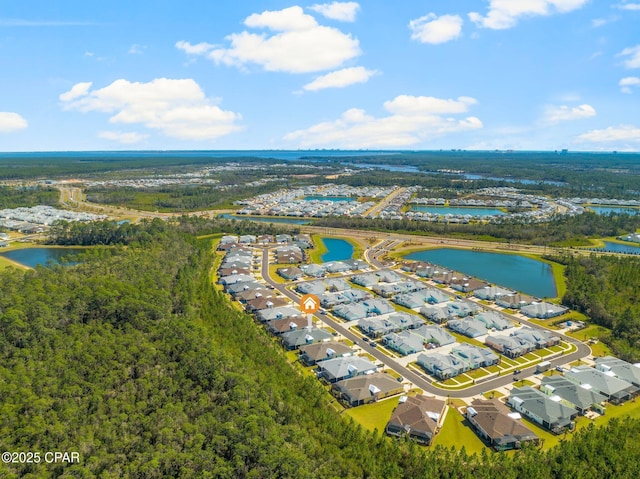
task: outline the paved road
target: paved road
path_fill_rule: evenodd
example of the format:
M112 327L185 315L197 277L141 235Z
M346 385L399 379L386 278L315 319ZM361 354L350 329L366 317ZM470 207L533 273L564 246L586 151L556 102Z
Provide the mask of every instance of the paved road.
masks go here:
M439 388L433 385L427 375L421 374L402 365L390 357L363 341L361 337L352 332L341 323L321 313L315 313L316 317L344 337L358 344L363 350L375 358L387 367L392 369L419 388L428 393L455 398L464 398L474 396L512 383L515 376L510 374L485 381L462 390L447 390ZM286 289L286 285L276 282L271 278L269 270L269 251L266 247L263 251L262 266L262 276L264 280L285 296L297 304L300 299L298 295ZM558 334L564 340L577 346L577 351L560 357L551 361L553 367L583 358L591 354L589 347L573 338ZM535 373L535 366L523 370L518 376L519 380ZM542 329L538 325L510 316L512 320L522 322L532 327ZM381 263L373 258L372 265L378 268Z

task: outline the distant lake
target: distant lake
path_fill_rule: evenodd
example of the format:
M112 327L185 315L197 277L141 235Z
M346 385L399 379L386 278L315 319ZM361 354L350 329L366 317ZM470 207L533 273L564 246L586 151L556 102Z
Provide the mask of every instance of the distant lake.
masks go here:
M605 242L604 250L613 252L629 254L640 254L640 245L630 245L611 242Z
M344 201L349 202L356 201L356 198L351 197L337 196L324 196L318 195L316 196L308 196L303 199L306 201L328 201L335 202Z
M455 271L471 276L508 288L541 298L551 298L557 296L556 288L551 265L522 256L515 255L444 248L420 251L409 254L404 258L412 260L430 262Z
M388 164L379 164L357 163L342 163L344 166L362 168L366 168L379 169L387 171L403 172L420 173L428 173L420 171L417 167L413 166L392 165Z
M352 258L354 253L354 248L352 244L345 240L333 238L322 238L321 240L328 251L320 258L324 262L348 260Z
M500 181L512 183L529 184L545 184L559 186L566 186L565 182L549 180L534 180L513 178L497 177L480 175L476 174L461 174L465 179L474 180L487 180Z
M34 268L38 265L47 265L50 261L54 264L59 264L63 257L76 255L86 251L86 249L76 248L23 248L0 253L0 255L14 261L29 267Z
M606 215L612 213L620 214L624 213L633 215L640 214L640 209L638 208L623 207L607 206L587 206L588 210L593 210L597 214L602 215Z
M285 218L278 218L255 216L241 215L225 214L220 215L226 219L231 219L249 221L261 222L278 223L287 224L302 225L311 223L311 221L307 219Z
M504 212L497 208L471 207L452 207L442 206L416 205L411 207L411 211L423 212L440 215L444 215L449 214L457 216L467 215L476 216L482 216L505 215Z

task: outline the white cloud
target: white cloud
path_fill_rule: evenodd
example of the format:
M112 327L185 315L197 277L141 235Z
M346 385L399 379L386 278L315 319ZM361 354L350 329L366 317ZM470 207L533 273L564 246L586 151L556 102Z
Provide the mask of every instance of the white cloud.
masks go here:
M357 14L361 6L356 2L339 2L335 1L327 4L316 4L309 7L308 8L328 18L335 20L347 22L354 22Z
M636 11L640 11L640 3L624 3L616 5L616 7L623 10Z
M59 95L59 99L64 102L68 102L83 96L87 95L92 85L92 82L81 82L74 85L69 91Z
M629 69L640 68L640 44L633 47L626 48L616 55L619 57L626 57L624 61L624 66Z
M20 115L16 113L12 112L0 112L0 133L8 133L20 130L27 128L28 124L26 120Z
M98 133L98 137L109 140L116 141L123 144L133 144L138 143L143 140L149 137L149 135L132 132L106 131L102 131Z
M128 51L129 54L142 54L146 48L146 46L137 44L133 44Z
M338 120L319 123L306 129L294 131L284 137L285 141L296 142L301 148L316 147L366 148L405 147L451 133L475 130L483 127L482 122L476 117L455 118L445 115L467 112L469 106L476 103L475 98L461 97L456 100L448 100L429 97L402 95L384 103L384 108L391 114L377 119L360 109L351 109L344 112Z
M580 8L586 4L589 0L489 0L489 12L484 16L476 12L469 13L469 18L480 27L494 29L506 29L511 28L516 25L520 17L547 16L556 13L566 13Z
M186 54L195 55L203 55L216 48L216 45L203 42L196 44L192 44L186 41L178 41L175 45L177 49L183 50Z
M640 87L640 77L626 77L619 80L619 85L621 88L621 92L629 94L633 93L632 92L632 87Z
M313 81L303 86L303 89L307 91L316 91L328 88L341 88L358 83L365 83L378 72L374 70L368 70L363 67L351 67L332 72L314 79Z
M124 79L117 80L103 88L89 91L91 83L77 84L68 92L60 95L64 109L85 112L94 111L113 114L109 119L109 123L141 124L150 129L157 130L166 136L183 139L202 140L213 140L236 131L240 128L236 123L241 118L239 114L219 108L213 99L207 98L198 84L193 79L173 79L159 78L147 83L131 82Z
M176 47L190 54L206 55L217 64L241 67L251 64L258 65L268 71L280 71L292 73L308 73L338 68L345 62L356 57L361 53L358 40L334 28L319 25L313 16L304 13L301 7L295 6L277 11L267 11L247 17L244 23L249 28L265 28L275 33L252 33L245 31L229 35L227 39L230 43L229 49L204 43L193 45L185 41L177 42Z
M581 135L576 139L580 142L591 142L598 143L619 142L624 141L636 143L640 143L640 128L630 125L622 125L615 127L609 127L605 129L593 130Z
M561 121L568 121L588 118L596 116L596 110L591 105L583 104L575 107L571 107L563 105L561 106L547 106L545 110L544 121L548 123L557 123Z
M411 38L419 41L423 43L438 44L450 41L459 37L462 29L463 19L457 15L443 15L439 17L433 13L432 13L410 21L409 26L412 32Z

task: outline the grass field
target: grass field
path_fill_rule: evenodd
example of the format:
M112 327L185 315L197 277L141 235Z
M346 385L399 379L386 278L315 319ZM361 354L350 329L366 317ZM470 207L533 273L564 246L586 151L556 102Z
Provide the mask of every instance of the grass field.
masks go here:
M471 427L467 425L466 419L454 408L449 408L444 424L442 428L433 441L432 445L439 445L449 448L453 447L459 450L463 444L468 454L479 453L487 447L484 444L474 432Z
M598 325L591 325L586 328L580 330L567 333L567 335L582 341L586 341L590 338L601 338L611 333L610 330ZM595 344L589 344L590 347L594 356L603 356L612 355L611 349L600 340Z
M393 411L399 402L399 396L390 398L374 403L347 409L345 413L367 429L373 431L377 428L379 432L383 432L390 417Z

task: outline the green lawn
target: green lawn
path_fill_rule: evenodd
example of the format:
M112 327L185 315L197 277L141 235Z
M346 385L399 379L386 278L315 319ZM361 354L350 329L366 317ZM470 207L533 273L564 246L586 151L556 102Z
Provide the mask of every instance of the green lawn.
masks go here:
M381 432L385 429L387 423L390 418L393 411L399 402L399 397L397 396L374 403L347 409L344 413L351 417L365 428L373 431L376 429Z
M566 333L570 336L582 341L585 341L591 338L597 338L599 339L610 334L610 330L598 325L591 325L581 330ZM595 344L589 344L590 347L594 356L604 356L611 355L612 353L609 347L600 340Z
M455 408L449 408L444 425L433 441L432 446L439 445L449 448L454 447L458 450L463 444L468 454L476 453L480 454L483 449L488 449L468 424L465 418Z

